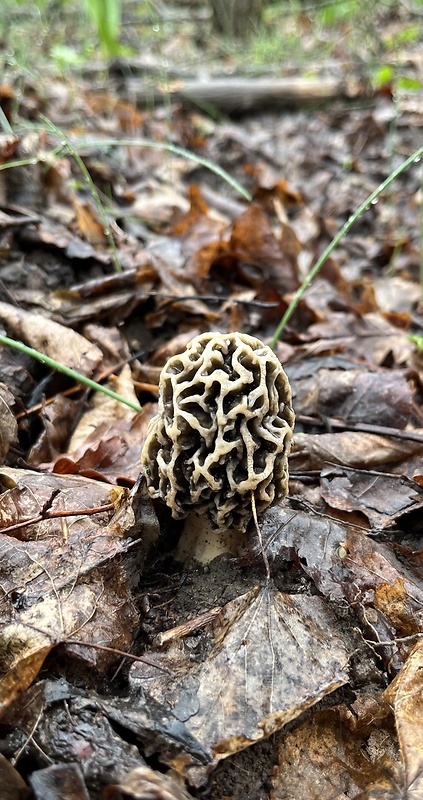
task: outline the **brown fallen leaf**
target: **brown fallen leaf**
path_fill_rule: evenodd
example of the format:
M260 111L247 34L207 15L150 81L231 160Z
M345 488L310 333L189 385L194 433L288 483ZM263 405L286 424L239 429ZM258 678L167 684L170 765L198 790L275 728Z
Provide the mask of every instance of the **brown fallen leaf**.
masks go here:
M30 450L27 457L27 463L32 466L37 467L42 463L53 460L66 446L80 406L80 400L75 400L58 393L50 402L42 403L39 414L43 428Z
M156 408L148 402L132 421L121 419L100 423L91 434L90 433L77 449L57 457L53 463L40 465L44 469L50 469L57 474L77 474L98 480L104 479L112 483L119 483L123 485L130 485L137 480L140 472L140 453L145 440L148 424L151 418L156 412Z
M204 200L202 195L201 188L197 185L191 185L189 188L190 207L187 213L173 225L169 232L173 236L185 236L203 217L207 217L208 210L208 205Z
M300 192L284 178L279 179L276 183L272 184L271 180L267 179L263 172L257 175L259 182L253 193L253 198L256 202L260 202L264 207L272 208L272 202L273 198L277 198L283 206L291 207L300 206L304 202Z
M130 772L118 785L107 787L104 792L104 800L151 800L185 800L189 800L192 796L187 793L183 787L179 785L169 777L161 774L147 767L139 767Z
M84 261L88 259L92 259L103 265L112 263L112 254L104 250L98 250L87 241L71 232L66 225L61 224L47 217L42 217L40 223L36 226L25 226L22 231L21 238L28 247L46 247L63 252L66 257L70 259L80 259Z
M0 620L0 647L3 675L0 681L0 708L4 709L34 680L48 652L59 643L64 643L67 652L104 671L117 656L106 648L124 650L130 647L138 624L138 615L132 599L131 586L136 574L140 574L148 545L158 532L153 516L147 521L138 498L129 497L126 490L82 478L45 475L3 468L2 481L6 489L0 497L0 513L5 533L0 534L0 576L3 598ZM106 649L97 650L91 646L97 643ZM136 517L133 505L137 502ZM145 508L151 504L145 499Z
M30 789L24 781L21 776L3 754L0 754L0 784L2 788L2 795L4 800L26 800L30 794Z
M420 639L397 676L384 693L384 698L392 705L404 767L404 774L407 792L406 797L413 798L423 797L423 750L422 746L423 738L423 639Z
M72 329L61 325L40 315L30 313L4 302L0 302L0 319L11 331L14 336L44 354L87 376L91 375L101 362L102 356L101 350Z
M252 203L242 215L235 221L230 241L229 253L240 262L254 265L260 271L260 283L267 283L278 291L282 295L297 288L298 280L296 266L285 255L281 243L274 234L268 217L263 209L257 203Z
M172 669L171 677L160 675L160 679L145 670L143 664L131 668L133 686L140 681L152 697L170 709L201 745L215 759L220 760L270 735L349 680L346 670L348 657L336 619L322 598L283 594L266 587L258 586L227 604L213 622L214 645L204 664L194 665L176 650L158 657L158 664Z
M333 520L325 515L300 511L283 506L272 506L261 517L262 540L270 562L276 567L279 560L300 560L301 567L312 579L320 591L329 598L348 601L356 612L364 629L366 638L372 641L388 667L395 672L405 660L423 628L423 582L415 571L413 562L409 566L404 557L399 559L392 544L378 542L365 535L355 526Z
M360 511L369 521L372 528L383 529L391 526L406 512L415 512L423 514L423 491L417 482L406 478L400 475L388 475L367 470L354 470L340 467L336 468L326 467L321 472L320 484L322 497L331 508L338 509L346 514L352 511Z
M4 459L8 452L11 444L16 442L18 431L16 419L4 397L0 393L0 462L3 463Z
M373 283L379 308L382 311L388 311L400 313L411 313L413 308L420 298L419 292L419 288L416 283L410 280L410 276L406 279L396 275L392 275L373 278Z
M326 417L334 417L350 423L363 422L367 424L376 424L403 430L410 421L412 413L412 392L403 372L399 370L390 370L386 372L371 372L354 369L351 363L342 370L324 368L319 368L319 359L313 358L313 372L310 377L294 381L292 385L296 414L312 415L316 414ZM301 366L306 367L306 361Z
M154 269L149 267L141 268L137 271L128 269L129 275L125 272L113 277L107 276L98 281L87 282L86 286L79 284L68 290L53 292L50 296L51 306L55 308L55 315L65 322L75 325L81 322L110 318L115 319L118 315L120 319L124 319L142 302L146 300L148 292L152 291L156 275ZM125 281L113 280L121 275L125 277ZM89 283L93 284L90 291ZM137 276L139 276L139 282L137 285ZM140 260L144 259L140 254Z
M72 202L75 212L77 225L82 236L93 246L101 245L105 246L107 243L107 236L104 229L104 225L99 219L98 214L91 201L83 201L73 194Z
M47 656L54 646L54 638L48 634L21 623L7 625L3 619L0 629L0 659L2 667L2 672L0 680L0 718L3 713L31 684L37 676Z
M37 800L48 800L47 786L52 791L54 800L74 800L74 794L64 795L65 773L62 782L60 770L41 769L45 762L36 758L41 752L48 753L52 763L61 768L78 766L79 779L76 786L86 785L91 797L99 792L99 787L117 783L131 770L146 765L136 745L126 742L118 735L100 709L97 696L86 687L75 687L63 677L39 680L22 694L17 701L8 708L2 717L2 723L9 731L4 742L5 748L21 758L29 761L33 766L31 772L31 783L38 791Z
M34 772L31 775L29 779L34 793L35 800L63 800L63 798L71 798L71 800L89 800L89 796L81 769L77 763L69 764L56 764Z
M61 398L56 398L55 402L44 411L43 418L46 429L39 438L30 454L30 463L35 465L40 469L61 474L77 474L98 480L103 477L113 483L123 480L128 483L136 481L140 471L140 453L145 438L147 425L152 415L151 404L145 404L141 411L137 412L121 403L100 393L94 393L90 402L90 408L83 414L70 439L66 438L67 447L62 446L61 451L53 451L51 445L56 442L58 426L54 412ZM137 401L130 367L125 365L116 380L109 382L109 387L135 404ZM52 423L47 430L46 420L52 413Z
M273 774L270 800L331 800L346 800L357 797L360 791L384 778L388 767L392 762L396 754L396 742L390 730L389 718L383 728L376 728L364 734L352 731L348 721L348 716L352 716L348 708L336 708L318 711L315 715L296 726L282 739L278 751L278 761ZM382 747L375 749L373 740L382 741Z
M401 440L374 434L351 431L316 435L312 434L304 434L295 438L293 451L290 457L291 470L319 470L329 463L345 467L361 469L388 469L392 472L397 464L401 467L401 474L406 474L412 477L417 466L423 456L423 443L411 440ZM422 433L421 428L415 432Z
M413 344L409 339L406 331L399 329L383 318L379 312L373 312L361 315L344 312L334 312L327 315L326 321L310 325L303 337L305 341L350 337L349 342L345 344L345 352L377 365L382 365L392 357L395 364L400 365L411 363L414 350Z
M128 211L131 216L141 219L144 223L150 226L153 230L158 231L162 230L170 224L174 220L176 215L186 213L189 208L189 203L185 195L171 185L166 185L151 177L137 187L137 194L133 202Z

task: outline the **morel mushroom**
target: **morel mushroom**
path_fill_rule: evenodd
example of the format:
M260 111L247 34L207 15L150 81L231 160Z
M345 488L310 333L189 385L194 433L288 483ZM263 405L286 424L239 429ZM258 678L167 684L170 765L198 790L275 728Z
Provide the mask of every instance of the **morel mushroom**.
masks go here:
M162 370L159 389L159 413L151 420L142 454L142 464L151 496L162 499L170 508L175 519L182 519L192 511L208 515L215 528L235 528L244 532L251 518L253 493L257 512L261 512L275 500L285 497L288 491L288 458L294 422L290 386L286 375L274 352L258 339L242 333L204 333L191 341L183 354L171 357Z

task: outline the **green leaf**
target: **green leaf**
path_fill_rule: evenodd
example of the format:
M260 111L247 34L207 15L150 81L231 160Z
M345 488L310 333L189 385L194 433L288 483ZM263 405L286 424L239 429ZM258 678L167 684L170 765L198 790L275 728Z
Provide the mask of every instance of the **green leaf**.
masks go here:
M417 348L419 352L423 353L423 336L419 335L411 334L408 337L410 341L411 341L417 345Z
M387 85L392 81L395 75L395 71L393 67L387 64L383 64L376 69L373 74L371 80L373 87L377 89Z

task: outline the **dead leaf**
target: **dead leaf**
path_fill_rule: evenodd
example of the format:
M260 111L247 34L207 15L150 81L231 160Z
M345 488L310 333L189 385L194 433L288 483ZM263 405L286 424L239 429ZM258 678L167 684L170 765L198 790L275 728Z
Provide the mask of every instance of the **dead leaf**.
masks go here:
M325 368L323 361L321 369L317 358L313 358L313 373L307 378L293 380L293 396L296 414L310 415L314 414L341 419L352 424L362 422L400 429L404 429L410 421L412 414L412 394L403 372L393 370L378 372L358 371L351 362L342 370Z
M93 246L101 245L105 246L108 240L104 228L104 224L100 221L97 210L95 210L91 200L83 202L76 195L72 195L72 201L75 212L77 225L82 236Z
M202 196L201 190L199 186L190 186L189 190L190 208L187 214L171 228L170 233L173 236L185 236L200 219L204 217L207 217L208 207Z
M74 400L61 394L54 396L51 402L41 403L39 415L43 429L28 454L27 463L35 467L52 460L66 447L80 404L80 400Z
M3 754L0 754L0 784L2 788L2 792L3 800L25 800L29 797L30 789L24 781L21 776Z
M47 656L54 646L54 640L48 633L44 633L31 626L20 623L5 624L4 617L0 632L0 653L2 668L2 674L0 680L0 717L8 706L16 700L31 684L37 676Z
M303 570L310 576L320 591L329 598L347 600L358 615L367 638L374 642L385 661L395 671L406 659L423 627L423 582L414 572L413 565L409 566L398 559L391 544L376 542L353 526L336 521L325 515L309 513L275 505L261 515L261 527L263 543L270 561L299 559ZM403 641L401 637L412 637Z
M6 401L0 393L0 462L3 463L4 459L8 452L11 444L16 442L18 430L15 417Z
M345 717L348 713L347 709L334 708L317 712L314 716L299 724L282 739L278 752L278 762L273 775L270 800L322 800L344 800L357 797L359 792L383 777L395 751L395 742L388 728L381 730L376 728L376 734L381 734L384 744L377 756L372 748L371 733L366 735L353 733L349 726L345 724Z
M384 693L384 698L390 703L393 708L400 747L403 760L407 797L416 798L423 796L423 752L422 748L423 726L423 641L422 638L410 654L406 662L395 679Z
M78 781L75 788L86 784L90 792L90 797L109 782L116 783L130 770L145 764L136 746L125 741L117 734L101 711L96 694L85 693L62 678L41 680L24 692L19 701L9 707L2 718L2 724L6 724L13 733L6 737L6 748L16 752L16 748L22 748L22 755L34 765L31 774L31 784L38 789L37 800L46 800L51 797L47 790L52 791L54 800L63 800L66 775L65 767L78 767ZM37 759L41 751L50 753L51 760L56 763L57 770L39 769L45 762ZM70 799L74 799L73 793L65 796Z
M353 470L340 468L324 467L321 472L320 484L322 496L331 508L338 509L346 514L352 511L359 511L366 517L373 528L383 529L391 526L407 512L423 513L423 492L417 482L398 475L387 475L366 470Z
M51 320L36 314L32 314L9 304L0 302L0 320L9 327L14 336L44 354L87 376L92 374L102 360L102 354L100 349L76 332Z
M136 522L132 499L124 490L76 477L43 476L23 471L2 469L3 481L9 488L0 497L0 509L9 531L0 535L1 565L0 569L3 598L0 646L5 674L0 685L0 708L8 706L35 678L48 652L61 641L68 652L103 670L116 658L107 648L124 650L130 646L138 623L138 616L130 593L134 570L140 572L148 541L155 537L151 517L144 527L141 519L144 513L138 508ZM96 650L90 646L97 643L106 648ZM13 533L24 537L26 541L13 538ZM44 497L37 493L37 485L43 489ZM95 514L86 513L94 505ZM139 537L144 528L144 541Z
M170 777L161 774L147 767L139 767L131 772L116 786L109 786L105 791L104 796L105 800L145 800L150 797L153 800L188 800L192 797L185 791L183 787L178 785Z
M399 465L402 473L413 475L417 464L421 462L423 454L423 443L411 440L406 440L384 437L378 435L351 431L338 432L340 433L310 434L304 434L295 438L293 451L290 458L291 469L296 471L305 470L319 470L328 464L340 465L350 468L394 471L395 466ZM410 467L405 469L406 459L410 460ZM420 428L415 432L422 433Z
M282 295L297 288L298 282L296 269L284 254L281 244L273 233L272 228L264 210L258 205L253 202L235 223L230 240L230 254L240 262L251 264L259 269L261 276L261 282L267 283L278 291Z
M60 251L69 259L83 260L92 259L101 264L106 265L112 263L112 254L109 252L96 250L95 247L85 240L72 233L66 226L47 217L42 217L41 222L36 226L25 226L22 231L21 238L25 245L31 247L38 247L42 246Z
M373 281L378 307L383 311L392 311L398 313L410 313L415 305L419 301L420 297L418 286L410 280L405 280L397 275L389 275L389 277L376 277Z
M400 330L387 321L377 311L361 315L343 312L329 313L325 322L318 322L309 326L304 337L307 341L323 339L347 337L353 337L345 348L345 352L368 361L373 364L382 365L392 356L396 365L406 364L412 359L413 346L404 330Z
M71 450L66 454L60 456L51 464L42 464L42 469L50 469L57 474L77 474L98 480L105 479L110 482L122 485L131 485L138 478L140 471L140 453L146 437L147 426L151 418L158 409L147 403L132 421L124 419L110 420L100 424L89 434L76 450Z
M189 201L178 190L171 185L167 185L152 178L150 178L141 185L137 187L137 195L130 209L131 216L135 216L141 219L156 231L162 230L172 222L177 214L187 213L189 209Z
M167 705L201 745L216 759L222 759L270 735L348 680L346 668L348 657L337 622L321 598L282 594L265 587L257 587L227 604L214 622L214 646L206 661L199 666L177 661L169 654L169 666L174 674L166 687L163 676L157 681L145 683L146 677L144 664L132 667L133 680L143 681L150 694ZM166 656L158 664L166 665Z
M29 779L35 796L35 800L61 800L65 797L73 798L71 800L89 800L88 792L86 787L81 769L77 763L71 764L58 764L50 766L32 773Z
M303 203L303 199L300 193L284 178L279 179L274 185L269 185L270 180L263 180L264 177L261 173L259 177L260 182L253 194L254 200L263 204L264 206L271 207L270 201L274 198L277 198L283 206L294 207Z

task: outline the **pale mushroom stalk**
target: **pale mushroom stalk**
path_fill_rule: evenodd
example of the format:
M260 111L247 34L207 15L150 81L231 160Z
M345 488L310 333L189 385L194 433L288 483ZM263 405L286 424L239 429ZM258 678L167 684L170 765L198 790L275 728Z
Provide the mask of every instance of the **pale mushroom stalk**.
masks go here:
M161 372L159 388L159 412L150 423L142 453L142 465L151 497L162 499L170 508L174 519L187 519L178 550L178 558L185 558L188 554L205 563L221 552L237 552L253 513L252 498L258 515L274 501L283 499L288 493L288 455L290 450L294 417L289 381L275 353L257 338L237 332L228 334L205 333L193 339L182 354L171 357Z

